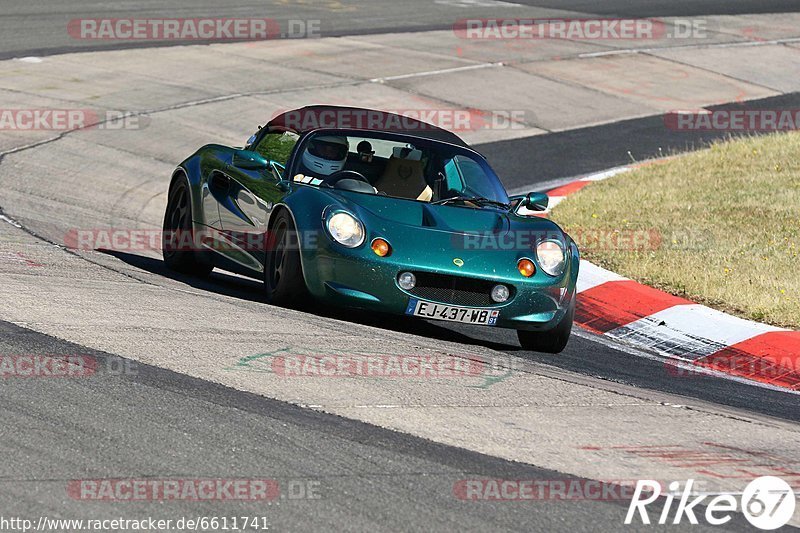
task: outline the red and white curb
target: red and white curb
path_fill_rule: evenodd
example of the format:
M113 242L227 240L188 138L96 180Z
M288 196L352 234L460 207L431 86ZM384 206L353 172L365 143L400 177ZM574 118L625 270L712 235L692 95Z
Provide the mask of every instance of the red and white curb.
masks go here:
M685 374L693 369L706 369L800 392L800 332L775 327L736 317L641 284L582 260L578 282L578 296L575 322L584 328L613 339L666 356L676 376ZM621 167L584 177L548 191L551 208L569 196L592 183L624 172L634 167Z

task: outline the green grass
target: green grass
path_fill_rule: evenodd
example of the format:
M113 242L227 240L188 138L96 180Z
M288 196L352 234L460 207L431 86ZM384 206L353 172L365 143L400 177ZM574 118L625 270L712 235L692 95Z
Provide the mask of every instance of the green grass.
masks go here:
M553 216L582 246L583 257L625 276L666 291L743 317L787 327L800 327L800 143L800 132L747 138L713 144L711 148L640 168L585 188L554 209ZM597 232L614 232L621 237L659 235L661 240L641 250L628 246L596 245Z
M295 134L285 133L283 134L272 134L266 135L255 149L258 153L269 160L275 161L285 166L298 138Z

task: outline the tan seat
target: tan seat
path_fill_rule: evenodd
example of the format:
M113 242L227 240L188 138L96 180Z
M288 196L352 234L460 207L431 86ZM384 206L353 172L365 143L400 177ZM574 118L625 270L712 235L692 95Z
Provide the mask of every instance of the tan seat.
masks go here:
M400 158L393 155L389 160L382 176L373 185L379 192L383 192L390 196L413 199L429 202L434 193L424 180L424 167L422 161Z

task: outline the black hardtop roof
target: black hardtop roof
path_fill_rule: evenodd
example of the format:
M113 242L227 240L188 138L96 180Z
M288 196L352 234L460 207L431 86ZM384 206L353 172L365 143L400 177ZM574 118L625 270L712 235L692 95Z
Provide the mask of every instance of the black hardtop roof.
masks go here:
M384 111L363 108L319 105L306 107L284 112L270 120L266 127L278 127L293 131L301 135L313 131L323 129L352 130L369 130L401 134L431 140L444 142L469 148L465 141L453 133L434 125L419 120L409 116Z

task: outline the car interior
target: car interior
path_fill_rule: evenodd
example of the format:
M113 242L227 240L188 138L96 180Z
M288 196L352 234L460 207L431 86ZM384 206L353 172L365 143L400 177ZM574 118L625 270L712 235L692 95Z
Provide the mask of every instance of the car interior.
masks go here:
M310 138L300 159L300 164L292 179L307 184L369 194L375 194L426 202L441 202L447 199L479 197L506 203L507 196L496 176L488 174L481 164L466 154L423 141L416 143L378 137L364 137L321 134ZM298 138L295 134L266 135L255 149L264 157L285 165ZM460 201L459 205L475 207L479 205L468 201Z
M469 157L451 154L396 141L348 137L347 144L349 148L340 170L326 176L304 166L302 173L295 176L296 180L311 184L371 194L378 194L427 202L464 195L481 195L482 191L467 183L464 174L471 171L474 181L488 181L481 167Z

